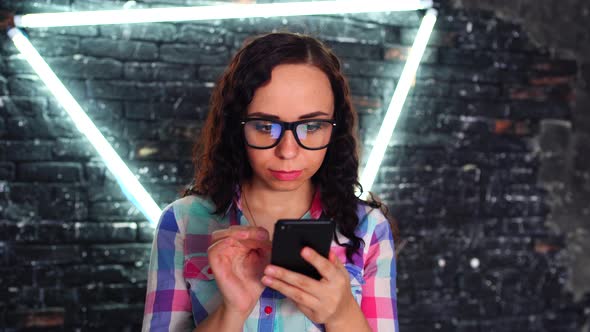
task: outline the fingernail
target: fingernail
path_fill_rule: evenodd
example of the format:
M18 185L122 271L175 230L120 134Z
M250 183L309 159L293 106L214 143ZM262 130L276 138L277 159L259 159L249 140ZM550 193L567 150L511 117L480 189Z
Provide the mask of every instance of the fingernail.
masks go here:
M310 256L311 253L309 248L306 247L302 249L302 253L301 254L306 257Z
M265 274L274 275L276 273L276 269L270 266L267 266L265 270Z
M264 276L261 281L262 281L263 285L264 284L270 285L272 282L272 278L268 277L269 276Z

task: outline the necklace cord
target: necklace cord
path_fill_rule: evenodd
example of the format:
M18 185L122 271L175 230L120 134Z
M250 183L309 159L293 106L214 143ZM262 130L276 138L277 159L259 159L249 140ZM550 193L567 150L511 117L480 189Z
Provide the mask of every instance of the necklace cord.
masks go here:
M257 227L257 226L254 215L253 214L250 209L250 207L247 201L246 195L245 194L243 190L242 192L242 196L244 200L244 203L246 203L246 207L248 212L250 215L252 219L252 221L255 227Z

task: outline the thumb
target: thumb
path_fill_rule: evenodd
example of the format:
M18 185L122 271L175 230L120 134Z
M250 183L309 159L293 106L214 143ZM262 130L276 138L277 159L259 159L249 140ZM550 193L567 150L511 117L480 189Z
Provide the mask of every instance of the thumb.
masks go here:
M336 264L338 260L338 259L335 253L331 250L329 253L329 261L334 264Z
M344 263L340 260L335 252L331 250L329 254L329 261L336 266L341 269L346 270L345 266L344 268Z

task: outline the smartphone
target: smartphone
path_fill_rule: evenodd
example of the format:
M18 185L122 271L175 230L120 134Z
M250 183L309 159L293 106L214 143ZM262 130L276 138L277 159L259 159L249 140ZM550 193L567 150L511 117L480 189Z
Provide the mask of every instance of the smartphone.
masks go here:
M334 222L330 220L290 219L279 219L275 225L272 245L271 260L271 264L283 267L289 270L300 273L320 281L321 276L315 268L301 257L301 250L306 246L312 248L321 255L328 258L330 248L334 235Z

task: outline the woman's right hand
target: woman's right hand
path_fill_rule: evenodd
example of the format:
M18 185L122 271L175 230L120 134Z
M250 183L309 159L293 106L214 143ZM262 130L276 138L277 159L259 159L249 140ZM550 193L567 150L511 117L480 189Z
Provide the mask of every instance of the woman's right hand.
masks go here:
M269 239L269 234L264 228L247 226L233 226L229 228L213 232L208 252L209 261L219 289L223 297L224 313L233 317L245 320L256 304L265 286L260 281L264 273L264 269L270 262L271 243Z

